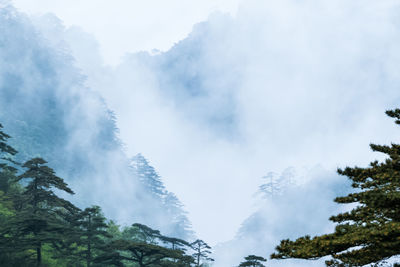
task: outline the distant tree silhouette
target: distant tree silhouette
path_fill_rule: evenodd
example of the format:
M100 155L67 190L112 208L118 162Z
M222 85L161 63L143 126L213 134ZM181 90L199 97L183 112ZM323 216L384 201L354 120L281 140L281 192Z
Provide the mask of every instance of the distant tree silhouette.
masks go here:
M253 255L248 255L250 256L245 257L245 261L239 264L239 267L265 267L265 265L261 263L263 262L265 262L268 260L262 257Z
M192 243L191 244L192 249L196 252L192 254L192 255L195 260L195 266L201 266L201 262L204 261L213 261L215 260L208 256L211 254L211 250L210 252L211 247L206 243L202 240L198 239Z
M356 191L343 197L338 197L333 201L343 204L358 204L350 211L341 213L329 219L337 224L334 232L312 238L308 236L301 237L294 241L287 239L281 241L280 245L276 247L276 253L272 254L270 258L281 259L291 258L316 259L324 256L331 255L333 259L326 261L326 266L360 266L377 262L400 253L400 145L391 143L391 146L370 144L372 150L386 154L387 158L384 162L373 161L368 168L352 167L337 170L339 174L346 176L352 181L352 186ZM396 124L400 124L400 109L386 111L387 115L395 119Z

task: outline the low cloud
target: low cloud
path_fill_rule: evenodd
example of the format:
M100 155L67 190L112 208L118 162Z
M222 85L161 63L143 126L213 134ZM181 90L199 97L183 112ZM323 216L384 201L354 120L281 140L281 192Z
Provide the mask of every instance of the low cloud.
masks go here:
M235 16L216 13L206 21L195 26L187 38L179 42L169 51L155 54L143 53L131 54L101 82L92 80L93 88L98 89L117 115L122 139L126 144L128 155L139 151L150 157L165 178L167 186L179 196L188 207L195 229L211 243L231 239L242 220L253 211L250 199L260 177L270 170L280 171L289 166L301 167L321 164L333 173L336 167L355 164L364 165L380 156L369 151L369 142L386 143L398 140L397 129L384 114L384 110L396 107L399 99L398 87L399 77L397 70L399 37L398 22L395 15L398 7L394 2L367 2L323 1L316 4L309 1L286 1L274 2L244 1Z
M400 42L398 14L399 7L396 1L322 1L318 2L286 0L277 2L252 0L242 2L235 16L215 12L207 21L197 24L186 38L167 51L154 53L143 52L127 55L121 64L114 67L104 66L100 57L102 53L95 38L76 28L67 28L64 38L73 51L78 65L88 77L87 85L99 92L116 115L121 138L125 144L128 156L140 152L149 158L165 179L167 188L176 193L187 207L194 227L201 237L212 244L231 239L244 219L255 210L250 199L259 183L259 179L269 171L281 171L288 166L299 168L321 164L333 175L337 166L354 165L365 165L370 161L382 157L369 151L369 142L383 143L398 142L398 132L391 120L385 117L384 110L398 106L400 96L398 88L400 77L397 70L400 53L398 49Z

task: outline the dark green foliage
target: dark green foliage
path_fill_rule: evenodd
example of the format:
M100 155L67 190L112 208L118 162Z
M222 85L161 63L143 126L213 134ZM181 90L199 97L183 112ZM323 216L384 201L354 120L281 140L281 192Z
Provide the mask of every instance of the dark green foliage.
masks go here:
M190 266L195 260L190 256L185 254L186 248L190 247L189 243L183 240L176 238L164 236L157 230L155 230L143 224L135 223L130 227L126 227L121 234L122 239L116 239L109 243L108 246L113 252L104 254L95 260L99 262L113 259L118 262L125 263L128 265L134 263L140 266ZM163 247L161 243L168 245Z
M111 235L111 238L109 239L113 240L122 239L122 234L120 230L120 226L114 221L113 220L109 220L107 223L107 232L110 237Z
M14 149L6 142L9 136L0 132L0 155L21 163L39 156L45 158L56 171L69 182L78 181L85 185L89 184L96 175L109 182L111 175L126 177L130 174L119 142L114 115L109 111L99 95L85 86L85 77L74 67L73 60L58 43L54 44L44 38L26 16L10 6L0 8L0 51L2 66L0 70L0 116L9 133L16 139L10 140ZM59 183L55 186L44 185L37 198L28 198L27 194L33 188L28 188L31 179L21 178L20 183L16 182L17 171L5 173L0 171L0 189L3 193L0 202L0 221L11 222L19 222L11 229L7 223L4 229L0 224L0 233L7 235L0 241L9 246L14 259L18 258L16 250L24 257L31 252L30 248L35 247L32 242L36 229L40 224L42 231L36 237L59 234L58 241L46 241L44 246L43 265L52 262L54 255L61 260L67 245L74 245L69 238L75 229L69 229L73 225L68 203L61 198L57 199L52 197L60 194L47 190L52 188L70 193ZM160 204L161 209L148 208L150 216L143 216L143 203L147 203L147 193L139 189L125 195L132 195L131 199L134 208L127 208L126 214L139 218L147 224L154 222L143 218L150 218L161 222L160 218L166 218L162 212L162 202L155 205L155 201L147 206L156 206ZM106 204L119 197L110 187L102 193L108 195L101 199L96 194L90 195L94 190L89 189L77 188L84 194L73 202L82 204L84 199L97 199L109 212L112 208ZM61 32L65 30L58 21L52 20L48 24L54 32ZM39 225L28 229L20 228L29 218ZM40 203L39 199L47 196L51 198ZM108 164L111 158L115 164L111 168ZM24 266L15 261L11 266ZM34 211L37 217L27 216ZM27 192L20 192L24 185ZM1 169L5 170L6 165L0 165ZM75 249L80 252L82 246ZM89 105L91 112L86 112ZM119 171L108 172L110 169ZM167 223L173 220L163 220ZM2 261L0 266L6 266ZM52 228L53 234L48 233ZM39 203L39 208L34 207ZM0 250L0 254L6 250Z
M261 263L264 262L265 262L268 260L260 256L250 255L246 257L245 256L245 261L241 263L240 263L239 267L243 267L247 266L254 267L265 267L265 265Z
M62 191L69 194L74 194L64 180L56 175L53 169L47 166L47 162L41 158L34 158L25 162L21 167L27 170L17 177L17 168L9 166L16 163L9 157L17 154L16 150L7 144L8 135L1 131L2 127L0 124L0 152L3 160L0 167L0 266L7 266L89 266L124 266L124 262L129 265L134 264L141 266L169 266L184 267L191 266L194 262L193 258L185 254L185 250L190 246L188 242L178 238L163 236L160 232L145 225L136 223L120 232L118 225L111 221L107 224L99 206L93 206L82 211L66 200L57 196L53 190ZM158 196L164 198L166 193L161 182ZM180 208L177 198L175 197L177 207ZM166 247L159 245L164 243Z
M163 243L168 244L170 245L171 249L179 249L185 251L187 247L190 247L190 244L186 241L178 238L162 236L160 238Z
M215 260L209 257L209 256L211 253L210 249L212 248L206 243L202 240L198 239L192 243L191 244L191 248L195 251L192 255L195 260L195 266L201 266L201 262L204 261L213 261Z
M77 267L90 266L95 267L118 266L157 266L184 267L191 266L195 260L184 252L190 247L188 242L178 238L163 236L159 231L142 224L136 223L120 232L118 225L111 221L107 224L99 206L93 206L82 211L66 200L56 195L54 190L72 194L74 193L63 180L55 174L54 170L47 166L47 162L41 158L34 158L24 163L21 167L26 169L21 175L17 176L17 169L8 165L15 164L12 159L6 158L0 167L0 266L38 266ZM9 136L0 131L0 138L2 143L0 153L5 156L14 156L16 151L6 143Z
M51 244L54 249L60 250L64 247L63 240L63 236L67 236L71 229L70 223L68 220L72 214L76 213L79 209L69 202L55 195L52 189L57 189L72 194L74 193L61 178L55 175L54 171L46 165L46 161L40 158L35 158L26 162L23 167L28 169L23 174L18 177L19 180L28 180L23 192L17 200L17 216L12 220L8 229L5 229L14 234L11 241L16 244L13 249L22 251L33 248L36 252L35 260L37 266L40 266L42 261L42 246L45 244Z
M85 262L87 267L92 266L93 260L96 256L100 255L108 252L106 244L106 239L113 237L107 231L108 226L99 206L93 206L78 213L74 219L73 225L77 229L72 237L72 241L78 245L79 250L75 254L77 258Z
M179 250L174 250L163 247L158 245L128 240L115 240L108 245L115 250L129 253L120 253L119 258L124 261L133 262L137 263L140 267L149 266L159 266L166 260L170 261L183 259L184 255L183 251Z
M100 267L107 267L111 266L122 267L126 266L122 263L122 259L123 260L119 252L115 251L115 247L110 246L109 249L111 250L106 253L100 255L95 258L93 262L94 262L93 266Z
M15 163L10 157L14 156L18 152L14 148L7 143L8 139L12 137L2 131L3 126L0 123L0 190L7 193L12 185L16 181L15 177L17 169L9 165Z
M158 239L162 236L160 232L149 227L143 224L138 223L134 223L131 227L128 227L123 230L122 235L123 239L136 241L153 244L157 244Z
M0 190L6 193L10 193L11 194L13 190L13 188L15 192L16 182L17 179L16 176L17 171L11 167L7 165L5 165L0 171Z
M271 258L281 259L290 258L316 259L330 254L334 258L325 262L329 266L360 266L381 261L392 256L400 254L400 145L394 144L386 146L371 144L371 150L385 153L388 157L384 162L373 161L368 168L355 167L351 168L339 169L338 173L348 177L352 182L352 186L356 191L345 196L336 198L335 202L343 204L358 204L350 211L333 216L329 219L337 224L334 233L318 236L311 238L307 236L299 238L294 241L288 240L282 240L280 245L276 248L277 252L271 255ZM396 123L400 125L400 109L386 111L387 115L396 119Z
M15 155L17 152L13 147L7 144L7 140L11 137L10 136L2 131L3 126L0 123L0 152L3 153L9 154L11 155Z
M188 248L191 248L191 244L188 242L184 240L178 238L162 236L161 235L160 239L163 243L167 245L167 247L173 250L178 250L184 252L182 253L186 253ZM177 260L175 260L168 265L165 266L191 266L191 264L195 263L195 259L191 256L187 255L183 255L182 257Z
M2 131L3 126L0 123L0 266L19 266L27 264L27 256L24 251L16 253L12 248L15 247L16 242L13 238L13 231L9 230L16 213L14 200L21 188L16 182L16 175L17 169L8 164L13 164L13 161L9 158L13 156L18 152L13 147L7 144L7 142L10 136Z

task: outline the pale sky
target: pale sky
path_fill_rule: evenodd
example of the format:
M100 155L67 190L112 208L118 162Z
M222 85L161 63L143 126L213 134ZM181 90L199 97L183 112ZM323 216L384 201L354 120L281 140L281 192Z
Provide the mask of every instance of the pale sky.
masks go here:
M273 1L247 0L239 7L239 0L164 1L46 0L14 0L14 5L22 11L33 15L51 12L60 18L67 27L75 25L96 37L105 63L116 66L125 53L156 49L166 51L189 34L194 24L206 20L215 11L231 14L230 20L216 16L209 20L204 32L199 31L200 40L194 39L165 57L180 60L181 65L172 70L168 68L160 71L173 80L171 87L157 82L159 71L128 61L109 72L111 82L102 80L104 73L92 64L91 51L83 50L82 65L90 87L100 92L116 115L122 139L130 156L141 151L161 174L168 189L177 194L187 208L195 229L201 238L212 244L231 239L252 206L252 197L262 176L271 171L280 171L290 166L298 167L322 164L333 171L339 166L357 164L364 165L377 157L368 148L369 142L386 143L396 140L397 129L383 113L400 99L397 86L400 82L398 67L400 36L396 27L398 14L395 1L337 0L306 1L285 0ZM190 71L205 76L198 83L207 83L203 97L192 96L175 99L167 93L179 87L182 73L190 75ZM224 111L232 112L239 139L230 139L219 133L207 119ZM203 52L199 60L186 60L187 53L194 58ZM187 103L198 105L194 112Z
M239 0L197 0L193 1L181 0L148 0L144 1L138 0L116 0L112 1L102 0L17 0L13 0L15 7L28 14L35 15L45 14L49 12L53 13L61 19L67 27L74 25L80 27L86 32L93 34L99 42L102 55L106 63L116 65L126 52L149 51L156 49L163 51L168 50L172 45L185 37L191 30L194 24L204 20L213 12L218 11L235 14Z

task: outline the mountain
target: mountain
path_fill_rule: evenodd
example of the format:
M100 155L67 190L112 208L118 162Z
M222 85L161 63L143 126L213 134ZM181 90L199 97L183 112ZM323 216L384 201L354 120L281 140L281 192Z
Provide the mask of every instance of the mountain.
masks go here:
M147 199L143 203L149 203L146 210L147 214L143 214L142 218L148 218L144 223L155 225L156 228L161 230L161 232L171 236L175 236L185 240L193 240L195 236L183 205L174 193L168 191L165 186L161 178L157 172L143 155L138 154L131 159L131 163L130 165L136 177L138 177L145 191L149 193L146 194ZM169 218L170 222L168 225L164 223L164 218ZM154 210L158 211L155 215Z
M22 162L32 157L39 156L47 160L52 168L71 185L76 193L77 204L81 207L95 204L101 206L109 218L116 219L119 223L126 224L145 221L152 227L173 229L180 223L176 221L176 214L172 215L164 211L166 206L170 209L176 208L176 203L170 205L163 199L154 198L145 181L130 166L130 161L125 154L123 145L119 138L115 116L98 93L86 85L86 79L77 67L67 44L61 39L50 39L26 16L20 13L9 4L4 4L0 10L0 122L4 125L4 129L12 138L10 142L19 152L14 160ZM63 27L58 20L51 16L46 16L47 23L56 27ZM176 234L172 231L163 234ZM179 212L184 215L183 207ZM159 221L155 222L156 213Z
M242 70L239 63L240 57L232 58L231 49L237 49L224 41L224 37L230 39L233 20L230 16L217 13L211 16L209 20L196 24L188 36L175 44L172 48L165 52L155 53L142 52L129 54L125 57L123 62L116 70L119 74L128 73L134 76L149 73L153 79L161 97L168 100L174 108L183 114L184 119L206 128L210 128L216 135L230 139L236 136L238 129L238 121L236 93L241 84ZM235 50L236 55L240 54ZM137 69L139 65L141 70ZM232 68L226 66L233 66Z
M263 178L264 182L260 186L255 195L256 209L249 217L244 220L234 239L216 246L214 256L219 266L231 266L242 261L245 256L253 254L268 258L282 239L293 238L306 234L313 235L329 232L333 227L333 223L327 223L329 217L344 208L335 204L333 200L336 196L345 195L349 188L345 179L320 167L298 171L293 168L288 168L280 174L270 173ZM271 266L320 266L324 265L324 260L315 261L293 260L269 260L266 265ZM275 192L271 190L272 186L276 188Z

